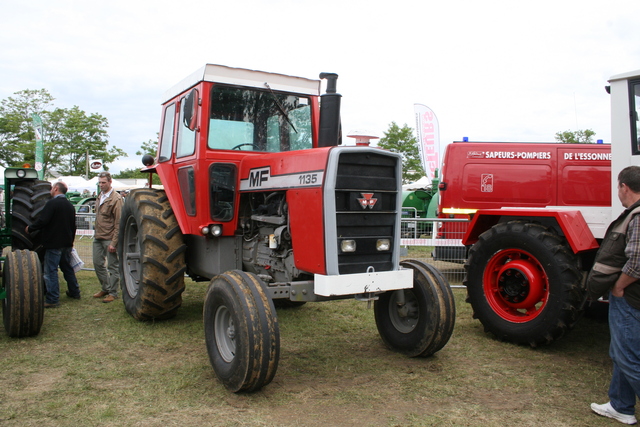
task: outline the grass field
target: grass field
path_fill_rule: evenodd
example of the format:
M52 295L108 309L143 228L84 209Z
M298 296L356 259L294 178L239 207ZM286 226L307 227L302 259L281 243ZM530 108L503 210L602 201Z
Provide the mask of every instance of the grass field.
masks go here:
M455 289L457 321L453 336L447 346L431 358L411 359L387 350L378 336L372 312L365 303L350 300L307 304L302 307L277 311L281 333L281 354L278 372L272 384L253 394L230 394L216 379L205 350L202 320L202 304L207 283L188 282L179 316L168 322L138 323L125 312L121 300L105 305L90 295L99 290L93 273L85 270L79 274L83 299L62 299L61 308L46 310L44 326L39 336L26 339L9 339L0 326L0 426L337 426L608 426L616 423L590 413L589 402L605 402L611 366L607 353L609 336L606 322L583 318L572 332L551 346L536 349L499 342L484 333L480 323L472 319L463 289Z

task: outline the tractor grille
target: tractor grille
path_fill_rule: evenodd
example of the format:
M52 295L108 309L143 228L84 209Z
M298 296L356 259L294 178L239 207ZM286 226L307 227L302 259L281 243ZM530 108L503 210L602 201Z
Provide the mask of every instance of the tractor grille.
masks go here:
M366 151L341 153L338 163L335 192L338 270L339 274L364 273L371 267L376 271L389 271L394 269L394 256L396 226L398 219L397 198L399 189L397 178L398 158L375 152ZM356 240L356 252L342 252L340 246L344 239ZM381 252L376 249L377 239L390 239L391 250Z

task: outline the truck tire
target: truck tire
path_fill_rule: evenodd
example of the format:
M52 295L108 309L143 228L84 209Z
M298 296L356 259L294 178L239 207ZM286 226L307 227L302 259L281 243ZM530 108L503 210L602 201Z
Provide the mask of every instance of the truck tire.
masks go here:
M279 329L276 311L272 300L268 296L265 284L254 274L234 270L215 277L211 280L204 303L204 323L205 339L210 362L217 376L227 389L233 392L258 390L271 382L275 375L279 361L280 345Z
M6 293L6 297L2 300L3 316L3 322L5 330L10 337L27 337L37 335L40 331L44 317L44 287L41 264L36 253L28 250L18 250L7 254L3 269L3 281Z
M45 255L42 246L42 240L40 230L29 234L25 233L25 228L33 223L43 208L46 203L51 197L51 183L46 181L34 180L24 180L16 182L13 192L11 213L12 217L12 246L14 250L30 250L35 251L41 258Z
M184 277L186 269L185 258L186 245L170 204L164 191L155 189L135 189L127 196L121 215L118 250L120 263L120 277L124 305L127 312L137 320L167 319L174 317L182 303L182 294L185 288Z
M385 344L391 349L405 354L411 357L427 357L440 350L449 340L452 334L455 322L455 307L453 294L447 280L435 267L417 260L403 260L401 266L412 269L414 276L414 285L412 289L389 291L382 294L374 304L374 312L376 324L381 337ZM404 296L404 304L398 299Z
M581 284L580 262L563 239L542 225L520 221L511 221L498 224L480 235L477 243L471 248L467 262L465 283L468 295L467 302L471 304L474 318L478 318L486 330L502 340L535 346L552 342L574 326L581 314L580 307L586 293Z

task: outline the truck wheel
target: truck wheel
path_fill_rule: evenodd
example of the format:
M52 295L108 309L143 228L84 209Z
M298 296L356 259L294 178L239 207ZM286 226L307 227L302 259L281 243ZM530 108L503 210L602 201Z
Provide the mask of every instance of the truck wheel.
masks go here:
M7 296L2 301L4 327L9 337L25 337L37 335L40 331L44 316L44 286L41 266L37 253L25 250L18 250L7 254L3 270L3 282Z
M11 216L12 214L12 246L14 250L22 250L27 249L37 252L39 256L44 257L44 249L42 248L41 235L40 230L29 234L25 233L25 228L33 223L43 208L46 203L51 197L50 193L52 184L46 181L34 180L25 180L16 182L13 192Z
M186 270L185 257L186 246L177 221L164 191L152 189L138 189L132 191L127 198L122 210L119 235L120 239L118 250L121 268L120 272L123 300L126 311L138 320L165 319L174 317L182 303L182 293L185 289L184 276Z
M280 347L279 328L275 308L267 293L265 284L254 274L233 270L217 276L212 279L206 295L204 306L204 323L205 339L210 362L217 376L227 389L233 392L248 391L255 391L270 383L275 375L279 358Z
M447 280L435 267L417 260L405 260L400 263L403 267L412 269L414 276L414 288L387 292L380 295L379 299L374 304L374 312L376 324L381 337L384 342L389 348L400 352L412 357L425 357L433 354L445 346L452 334L455 322L455 307L453 294Z
M517 220L496 225L482 234L470 250L468 262L465 266L467 272L465 280L468 296L467 300L472 306L475 318L479 319L487 331L492 333L500 339L517 343L525 343L533 346L549 343L563 335L565 331L573 327L581 315L580 307L585 292L581 285L580 261L561 238L542 225Z

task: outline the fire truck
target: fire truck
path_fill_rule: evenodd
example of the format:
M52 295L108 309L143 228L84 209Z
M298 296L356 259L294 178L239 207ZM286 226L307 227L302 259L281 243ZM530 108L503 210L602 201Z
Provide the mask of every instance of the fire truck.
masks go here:
M611 99L611 178L606 183L602 181L604 161L605 148L598 149L594 146L568 145L558 151L556 162L566 161L563 174L567 177L575 173L574 185L554 185L551 179L554 161L550 158L538 163L538 170L530 166L512 169L511 174L519 185L511 188L522 199L544 193L551 204L542 208L524 204L505 203L502 209L483 209L479 203L462 243L470 248L465 266L466 272L467 301L473 307L473 316L481 322L486 330L500 339L535 346L553 342L574 326L588 304L585 287L585 279L607 227L623 210L617 196L617 174L628 165L640 165L640 150L637 125L640 94L640 70L614 76L609 81L610 85L606 87ZM482 190L483 174L492 171L477 170L471 182L478 197L490 201L491 192ZM611 203L605 206L588 203L588 195L594 189L610 198ZM506 146L484 154L493 157L513 157L519 154ZM549 149L540 144L535 150L538 157L548 155ZM495 190L500 184L494 180L484 180L486 185L491 184ZM581 162L593 166L580 169Z
M445 278L434 267L416 260L399 260L401 204L401 156L374 147L340 146L340 103L336 73L322 73L319 80L208 64L168 91L164 96L159 144L156 157L143 156L144 171L158 174L164 189L149 188L133 190L127 198L121 215L119 251L124 304L128 313L138 320L166 319L175 316L181 304L186 275L196 281L210 281L204 304L205 343L213 369L226 388L234 392L256 390L270 383L277 370L280 345L276 306L293 306L311 302L350 298L372 302L378 331L387 347L412 357L433 355L447 343L453 330L455 315L453 296ZM321 83L326 79L326 93L320 95Z
M609 144L524 143L510 142L469 142L465 141L448 144L443 159L439 189L438 218L454 218L467 221L480 209L513 208L529 207L542 208L550 206L597 207L611 207L611 194L609 190L611 179L611 150ZM468 247L436 245L434 251L434 259L452 262L465 262ZM437 239L461 239L466 231L468 222L442 222L437 232Z

